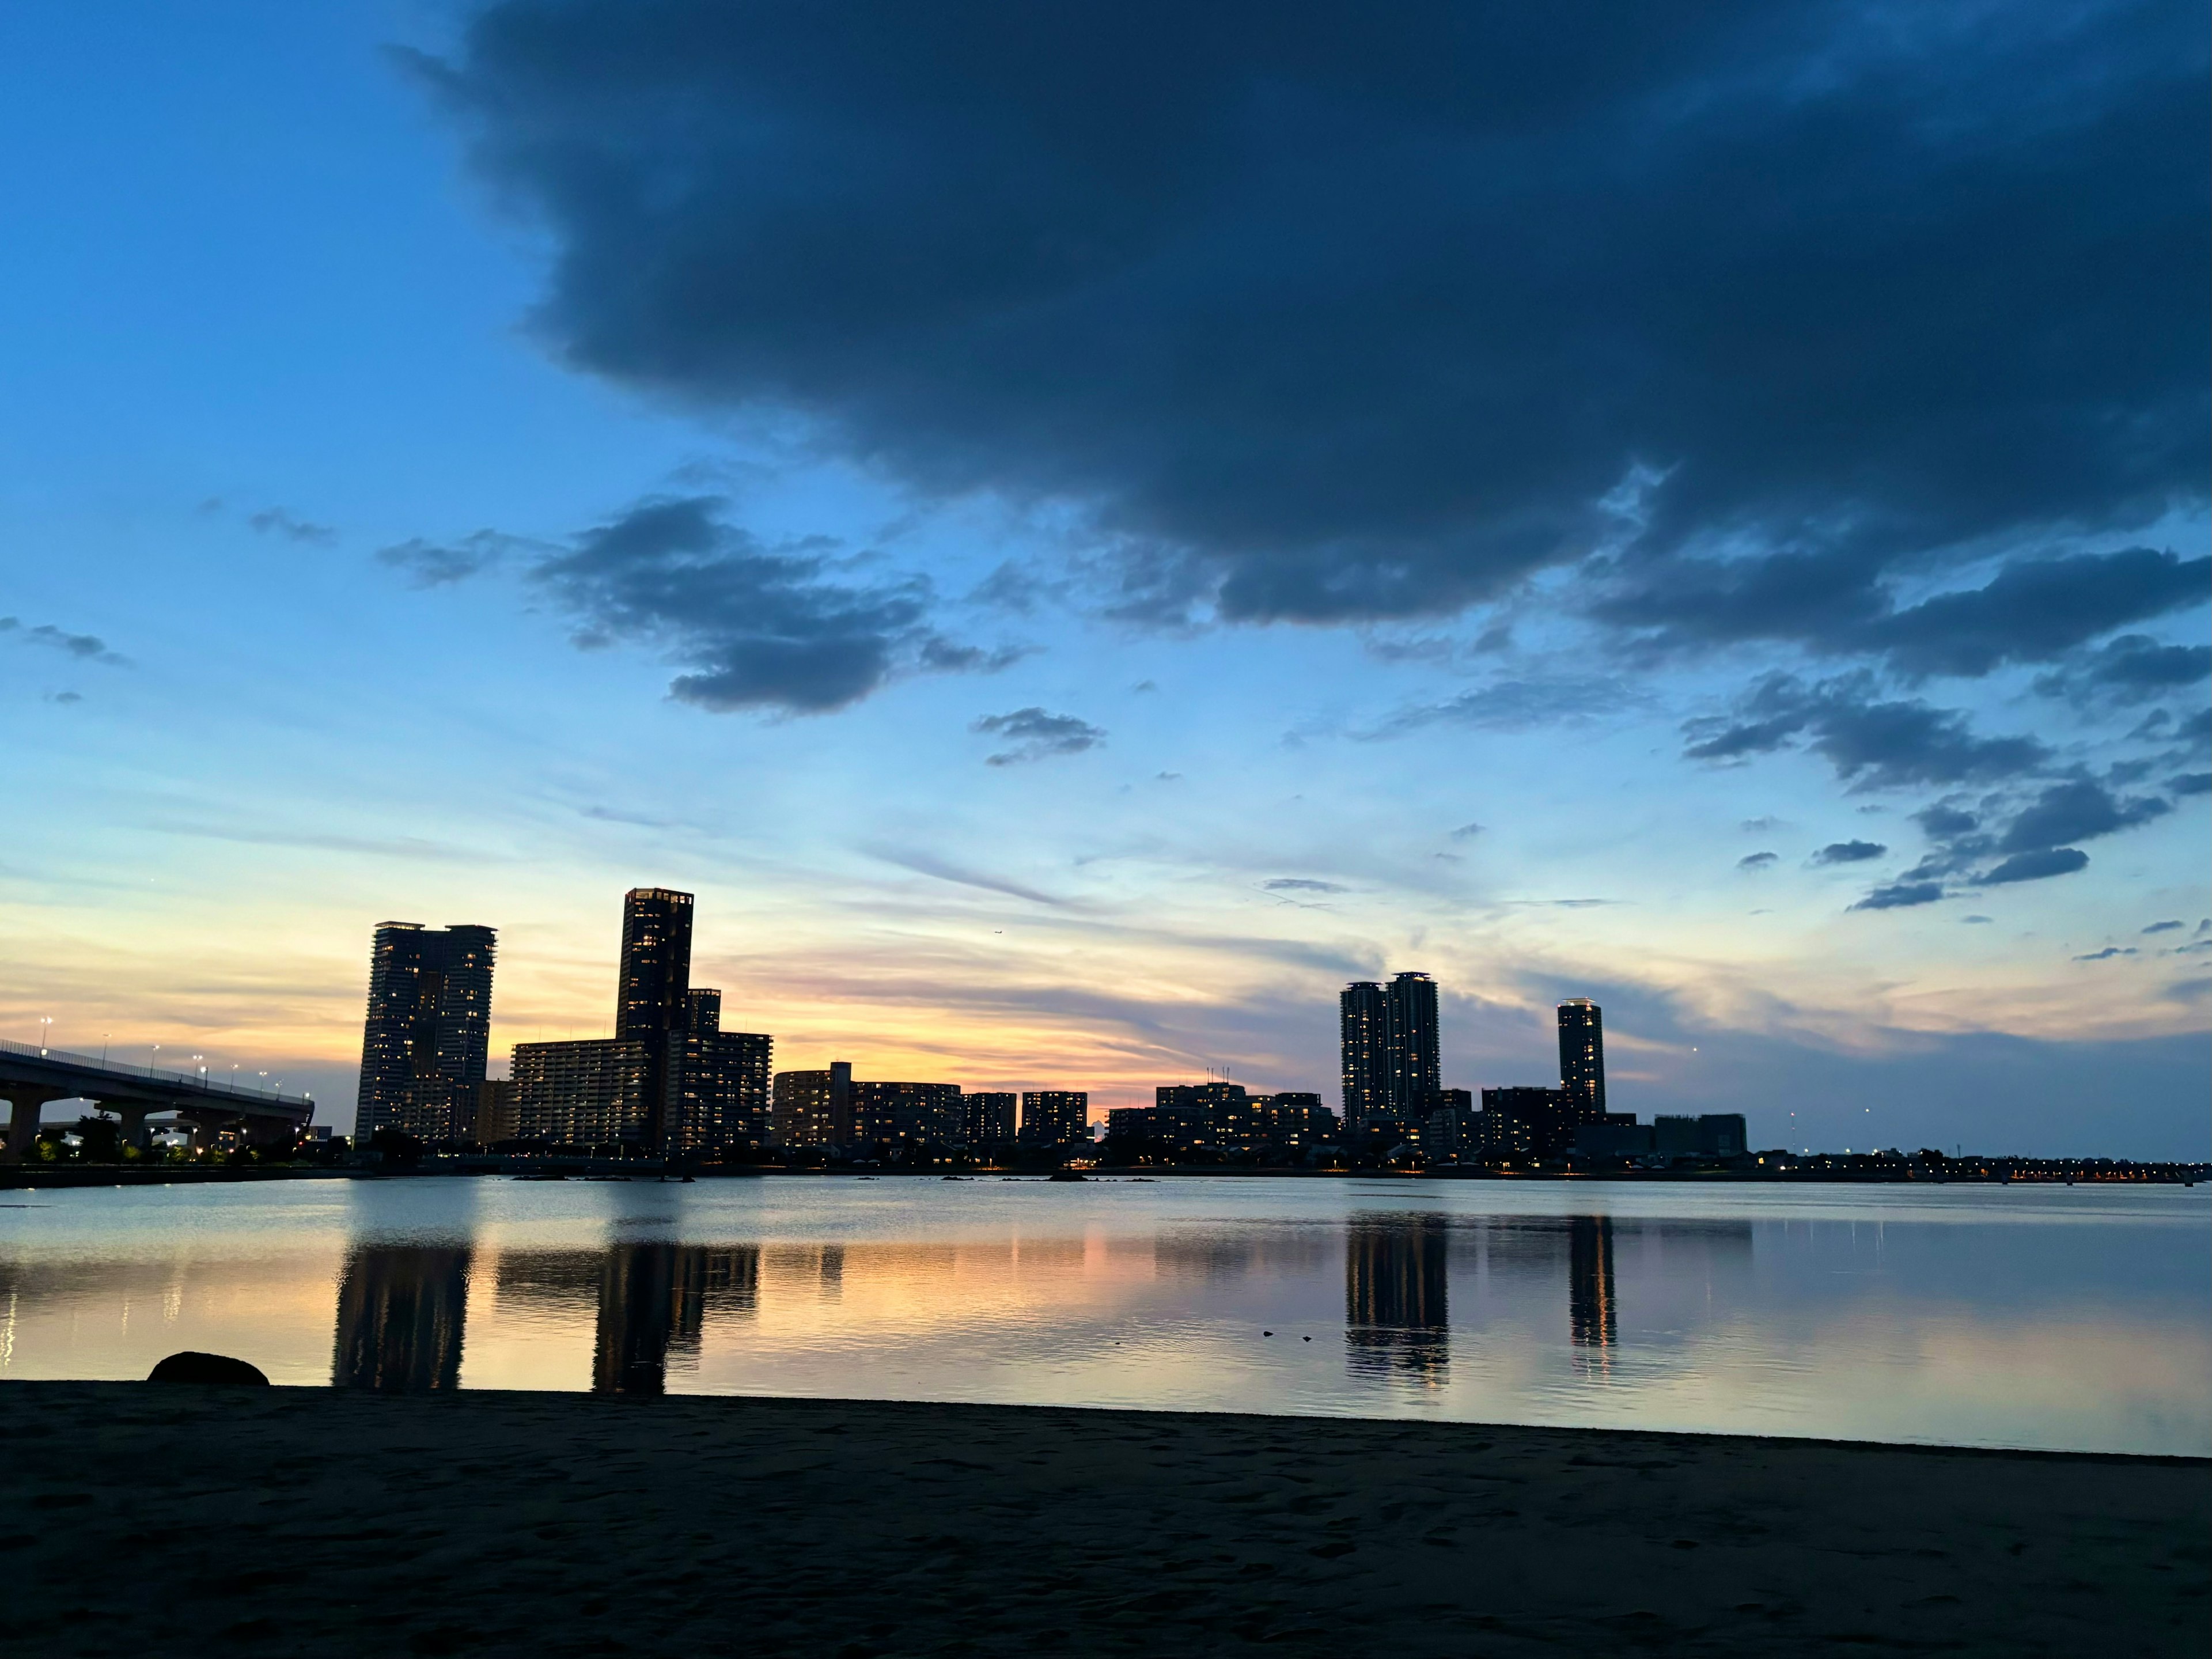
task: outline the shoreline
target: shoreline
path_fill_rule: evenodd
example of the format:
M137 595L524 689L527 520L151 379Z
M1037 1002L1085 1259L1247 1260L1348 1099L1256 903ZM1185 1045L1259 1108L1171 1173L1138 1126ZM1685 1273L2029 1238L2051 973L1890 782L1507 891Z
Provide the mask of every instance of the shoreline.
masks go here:
M617 1397L486 1392L395 1396L319 1389L11 1382L0 1471L16 1569L10 1623L27 1641L85 1652L229 1653L258 1638L271 1651L472 1653L690 1652L737 1645L758 1653L1214 1653L1254 1641L1294 1654L1616 1651L1767 1653L1832 1644L1947 1647L1974 1653L2199 1650L2212 1507L2208 1459L1386 1420L730 1396ZM72 1569L94 1516L103 1559L136 1545L159 1550L159 1571L88 1575Z
M1537 1170L1249 1168L1194 1165L1135 1166L1084 1171L1079 1182L1059 1176L1062 1184L1105 1184L1195 1179L1554 1183L1819 1187L2185 1188L2212 1181L2212 1166L2139 1166L2159 1173L2060 1176L2019 1173L1928 1176L1835 1170ZM407 1170L285 1165L249 1167L91 1165L0 1166L0 1190L43 1190L319 1180L522 1179L547 1182L660 1181L663 1173L621 1160L574 1161L569 1168L548 1168L551 1160L488 1158L456 1159L454 1168ZM1055 1177L1041 1170L988 1167L949 1174L937 1170L836 1169L734 1164L694 1169L688 1175L700 1182L750 1179L1049 1182Z

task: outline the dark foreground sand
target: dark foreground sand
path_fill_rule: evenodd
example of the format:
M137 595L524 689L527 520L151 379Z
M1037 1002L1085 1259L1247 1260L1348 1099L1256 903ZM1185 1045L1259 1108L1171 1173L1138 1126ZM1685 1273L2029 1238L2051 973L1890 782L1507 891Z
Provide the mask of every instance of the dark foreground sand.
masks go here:
M1475 1655L1935 1650L2000 1655L2204 1653L2212 1489L2204 1462L1978 1453L1782 1441L1357 1421L746 1399L629 1400L533 1394L386 1398L309 1390L0 1384L0 1630L15 1654L1028 1654L1031 1653Z

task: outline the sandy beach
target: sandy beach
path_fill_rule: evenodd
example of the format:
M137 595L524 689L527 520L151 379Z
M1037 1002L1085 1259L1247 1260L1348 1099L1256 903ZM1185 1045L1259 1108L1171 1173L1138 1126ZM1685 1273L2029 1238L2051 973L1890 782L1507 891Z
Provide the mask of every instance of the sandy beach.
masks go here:
M9 1631L16 1652L85 1654L1212 1654L1256 1646L1289 1654L1755 1653L1917 1649L1996 1655L2201 1652L2212 1509L2206 1462L1475 1425L746 1398L620 1399L500 1393L392 1397L321 1391L18 1382L1 1389Z

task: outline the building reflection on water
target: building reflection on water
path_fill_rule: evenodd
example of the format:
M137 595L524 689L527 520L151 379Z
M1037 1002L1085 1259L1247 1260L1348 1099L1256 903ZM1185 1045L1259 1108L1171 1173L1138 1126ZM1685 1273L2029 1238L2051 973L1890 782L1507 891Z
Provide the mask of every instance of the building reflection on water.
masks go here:
M1610 1216L1449 1218L1442 1214L1369 1212L1352 1216L1345 1231L1346 1329L1349 1368L1355 1375L1407 1379L1437 1387L1448 1381L1450 1279L1455 1272L1474 1282L1474 1319L1481 1320L1486 1293L1514 1284L1565 1282L1568 1351L1575 1374L1586 1379L1609 1376L1620 1340L1616 1246L1620 1242L1644 1263L1638 1283L1663 1296L1661 1285L1713 1287L1748 1276L1753 1236L1748 1222L1634 1220L1618 1224Z
M1346 1250L1346 1322L1348 1364L1354 1373L1403 1376L1435 1387L1445 1382L1449 1361L1449 1221L1435 1214L1356 1215L1347 1226Z
M1611 1352L1618 1340L1612 1219L1606 1216L1580 1216L1571 1218L1568 1227L1568 1277L1570 1336L1578 1371L1585 1375L1604 1375L1610 1370Z
M349 1250L339 1287L331 1379L334 1386L391 1392L422 1392L459 1387L471 1251L465 1248L363 1243Z
M1620 1259L1654 1333L1674 1328L1673 1297L1696 1294L1709 1306L1713 1288L1748 1274L1753 1246L1750 1224L1579 1217L1469 1216L1380 1211L1354 1213L1343 1231L1346 1361L1352 1376L1442 1389L1450 1382L1453 1277L1460 1277L1462 1342L1503 1314L1523 1331L1530 1297L1554 1310L1565 1279L1566 1358L1578 1377L1610 1377L1621 1333ZM1017 1246L799 1244L701 1246L633 1237L588 1250L485 1250L494 1298L477 1309L495 1332L516 1317L541 1329L591 1334L589 1385L597 1393L653 1395L666 1392L672 1373L698 1373L709 1324L757 1316L765 1278L782 1295L805 1289L822 1306L858 1296L864 1320L914 1300L932 1307L963 1277L975 1288L1005 1273L1033 1276L1043 1311L1062 1293L1042 1287L1091 1273L1081 1239L1024 1239ZM361 1242L346 1254L338 1293L331 1378L338 1386L390 1391L434 1391L459 1386L473 1258L467 1246ZM1232 1286L1249 1279L1293 1283L1325 1268L1330 1243L1323 1229L1208 1235L1196 1228L1151 1241L1148 1282Z
M595 1338L592 1390L600 1393L658 1395L665 1392L671 1358L696 1365L708 1309L744 1316L757 1310L761 1253L756 1246L708 1248L642 1242L616 1243L603 1257Z

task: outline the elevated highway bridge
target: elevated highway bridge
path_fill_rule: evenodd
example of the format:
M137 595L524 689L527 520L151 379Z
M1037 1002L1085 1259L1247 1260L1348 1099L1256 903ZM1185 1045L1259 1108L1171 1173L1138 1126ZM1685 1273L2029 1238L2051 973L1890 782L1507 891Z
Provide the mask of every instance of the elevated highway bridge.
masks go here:
M195 1146L204 1146L222 1127L239 1127L255 1145L289 1142L311 1121L313 1107L311 1097L216 1081L204 1075L131 1066L65 1051L0 1040L0 1099L10 1103L11 1112L0 1163L21 1163L38 1133L42 1109L53 1100L82 1099L121 1119L125 1144L143 1147L148 1144L149 1116L170 1113L192 1131Z

